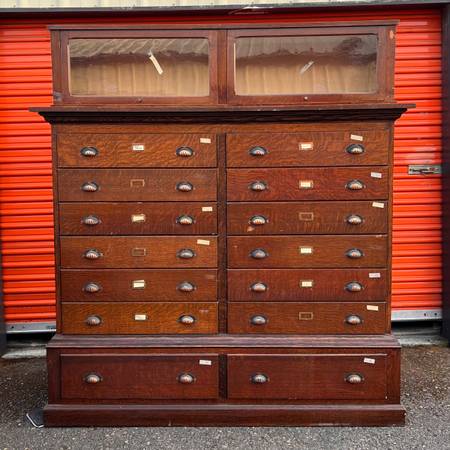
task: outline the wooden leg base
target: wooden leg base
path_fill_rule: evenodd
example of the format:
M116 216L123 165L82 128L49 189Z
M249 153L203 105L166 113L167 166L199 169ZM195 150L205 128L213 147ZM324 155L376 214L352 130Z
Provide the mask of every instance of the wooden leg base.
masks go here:
M44 421L46 427L73 426L230 426L378 426L405 425L405 409L400 405L256 405L234 405L230 404L214 405L80 405L52 404L46 406L44 410Z

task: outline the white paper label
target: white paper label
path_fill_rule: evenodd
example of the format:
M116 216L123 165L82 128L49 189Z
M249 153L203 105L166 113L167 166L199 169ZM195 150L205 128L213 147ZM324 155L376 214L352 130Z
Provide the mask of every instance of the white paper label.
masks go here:
M132 150L135 151L144 151L145 149L145 145L143 144L132 144Z
M147 319L147 315L145 314L135 314L134 318L136 322L137 321L146 321Z
M302 280L300 285L301 285L302 288L312 288L314 283L313 280Z
M371 172L371 176L372 178L376 178L381 179L382 177L382 173L376 172Z
M213 212L213 207L211 206L205 206L201 208L202 212Z
M206 365L210 366L212 365L212 361L210 360L206 360L200 359L199 361L199 365Z
M209 240L197 239L197 244L202 245L210 246L208 245L210 245L210 241Z
M363 136L359 135L357 135L351 134L350 137L351 140L359 141L363 141Z
M375 364L375 359L371 358L364 358L363 362L369 364Z
M313 148L313 142L303 142L299 144L299 149L302 150L312 150Z
M200 143L205 144L209 144L211 143L211 139L209 138L200 138Z
M132 288L135 289L144 289L146 287L146 283L145 280L133 280L132 284Z
M300 254L312 254L313 252L313 248L311 247L300 247L299 250L300 250Z
M384 208L385 206L385 204L381 202L373 202L372 205L373 207L378 208Z
M159 75L161 75L163 74L163 70L158 61L152 52L150 50L149 54L149 58L152 62Z
M146 215L144 214L133 214L131 217L132 224L133 223L138 223L145 222L146 220Z
M377 272L373 273L369 273L369 278L373 278L373 279L377 278L381 278L381 274Z
M302 189L311 189L313 186L313 181L311 180L300 180L299 183L299 188Z
M372 311L379 311L379 307L376 305L368 305L366 306L367 310Z

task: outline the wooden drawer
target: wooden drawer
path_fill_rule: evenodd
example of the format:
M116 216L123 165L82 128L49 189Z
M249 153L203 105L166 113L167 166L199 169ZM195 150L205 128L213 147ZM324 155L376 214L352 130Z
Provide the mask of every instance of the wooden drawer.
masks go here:
M228 308L228 332L236 334L369 334L382 334L388 332L388 327L386 321L386 303L372 303L368 304L356 303L285 303L277 302L271 303L255 302L253 303L229 303Z
M228 398L233 399L269 399L304 400L379 400L384 402L388 395L387 380L387 355L378 353L348 354L325 354L289 354L285 355L275 354L268 354L248 355L242 354L228 355L227 360Z
M59 204L60 230L61 235L112 235L175 234L212 234L217 233L217 209L215 203L189 203L185 202L177 203L107 203L89 202L87 203L63 203Z
M228 270L228 295L229 301L242 302L279 302L284 301L319 302L326 301L330 302L339 301L355 302L386 301L389 293L388 272L384 269L286 269L243 269L239 270Z
M266 169L227 169L227 200L232 201L313 200L350 200L387 199L389 194L388 167L346 167L308 168L300 169L288 168ZM358 189L349 189L350 185Z
M174 354L166 355L160 354L154 355L142 354L138 351L133 355L96 353L88 354L64 354L60 355L61 375L61 396L63 400L74 399L94 400L147 399L210 399L218 397L218 356L214 354ZM212 365L203 365L198 363L202 360L209 360Z
M92 134L62 133L57 136L58 167L194 167L216 167L216 136L212 134L141 134L123 133Z
M70 268L176 268L184 267L189 268L212 268L217 267L217 238L209 236L193 237L175 236L171 237L163 236L115 237L70 237L66 236L60 238L61 250L61 267Z
M215 301L217 296L217 270L194 269L134 270L121 269L117 270L101 269L103 270L90 270L64 270L60 271L61 287L61 298L63 302L179 302Z
M359 235L355 236L339 235L331 236L262 236L228 237L228 267L233 268L308 268L321 267L325 268L360 267L383 267L387 265L388 244L386 235Z
M351 131L318 131L295 133L236 133L227 135L227 166L232 167L267 167L290 166L323 166L368 165L388 165L389 134L388 130L353 130ZM363 140L354 140L352 136L358 137Z
M367 202L317 202L261 203L257 202L243 203L229 203L227 207L228 215L228 233L234 235L290 234L338 233L343 234L354 234L387 233L388 229L388 203L383 201L375 202L365 201Z
M66 201L212 201L216 200L217 183L215 169L198 169L194 170L188 169L100 169L59 169L58 177L59 201Z
M218 324L217 311L217 303L139 303L62 303L62 332L66 334L206 334L217 333Z

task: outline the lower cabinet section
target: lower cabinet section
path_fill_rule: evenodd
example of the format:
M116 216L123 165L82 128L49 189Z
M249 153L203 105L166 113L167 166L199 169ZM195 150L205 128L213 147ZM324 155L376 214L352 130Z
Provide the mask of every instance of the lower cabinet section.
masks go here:
M80 337L67 335L54 337L48 348L49 380L49 404L45 409L46 426L83 425L295 425L377 425L400 424L404 423L404 411L399 403L400 373L400 349L395 339L388 335L353 337L349 336L281 337L241 337L229 335L180 337L175 336L153 337Z

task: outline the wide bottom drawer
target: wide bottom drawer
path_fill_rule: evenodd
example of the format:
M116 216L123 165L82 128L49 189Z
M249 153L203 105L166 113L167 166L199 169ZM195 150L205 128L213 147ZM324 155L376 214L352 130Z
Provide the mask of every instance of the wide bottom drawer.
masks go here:
M132 302L130 303L72 303L62 304L62 332L68 334L206 334L217 333L218 324L217 311L217 303L140 303Z
M346 400L350 399L381 400L387 398L387 387L386 354L365 354L341 355L337 354L279 355L237 355L228 356L228 398L233 399L283 399L306 400Z
M218 356L214 354L198 354L146 355L93 354L83 355L68 354L61 356L61 399L100 399L104 400L121 399L209 399L218 397Z
M234 334L258 333L299 334L382 334L387 332L386 303L373 303L369 304L355 303L312 303L256 302L254 303L229 303L228 308L228 332Z

